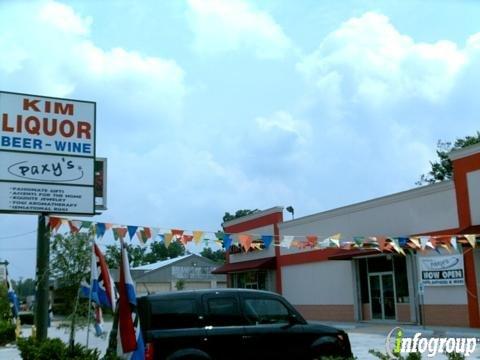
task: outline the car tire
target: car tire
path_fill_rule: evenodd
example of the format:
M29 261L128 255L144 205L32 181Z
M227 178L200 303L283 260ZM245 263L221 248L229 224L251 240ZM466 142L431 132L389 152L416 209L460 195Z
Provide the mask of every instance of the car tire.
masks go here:
M316 349L313 356L312 355L312 360L322 360L322 358L335 357L342 357L341 353L342 353L340 348L339 348L338 344L334 343L327 343L325 344L324 344L320 347Z
M211 357L206 353L200 350L196 349L183 349L175 352L170 355L165 359L168 360L211 360Z

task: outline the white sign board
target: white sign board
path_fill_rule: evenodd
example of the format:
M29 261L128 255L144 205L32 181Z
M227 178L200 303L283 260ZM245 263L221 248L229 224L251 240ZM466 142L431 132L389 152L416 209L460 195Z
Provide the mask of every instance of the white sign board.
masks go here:
M95 213L95 202L93 193L94 183L95 137L95 122L96 104L92 102L44 97L24 94L0 92L0 211L11 212L70 214L91 215ZM31 195L18 195L23 193Z
M419 257L420 272L422 283L426 286L440 286L461 285L465 285L464 276L464 270L463 255L457 254L458 255L435 256Z

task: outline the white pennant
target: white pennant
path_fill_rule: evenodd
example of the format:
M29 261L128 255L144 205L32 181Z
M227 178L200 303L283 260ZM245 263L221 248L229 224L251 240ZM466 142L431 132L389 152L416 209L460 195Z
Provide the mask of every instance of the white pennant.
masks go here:
M282 247L290 248L292 241L293 243L294 237L295 236L283 236L283 238L280 245Z

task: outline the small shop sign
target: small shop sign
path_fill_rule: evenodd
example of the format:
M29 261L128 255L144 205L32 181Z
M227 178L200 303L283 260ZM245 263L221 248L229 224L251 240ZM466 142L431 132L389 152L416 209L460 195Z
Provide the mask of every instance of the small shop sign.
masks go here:
M461 285L465 285L464 276L464 268L463 257L460 253L455 255L437 256L419 257L421 276L422 283L426 286L440 286Z

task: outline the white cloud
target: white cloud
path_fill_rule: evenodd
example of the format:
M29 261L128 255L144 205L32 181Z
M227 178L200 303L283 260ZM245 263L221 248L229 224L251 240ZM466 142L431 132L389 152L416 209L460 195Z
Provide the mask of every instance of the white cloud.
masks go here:
M189 9L188 18L195 37L194 47L199 53L212 54L218 54L238 51L245 48L255 53L257 57L269 59L284 57L292 47L291 41L284 33L282 29L269 14L257 9L253 5L241 0L188 0Z
M307 79L325 91L334 91L347 100L363 102L376 106L410 98L423 98L433 102L440 101L448 94L455 82L456 77L467 61L465 52L458 48L456 44L450 41L442 40L432 44L415 42L412 38L398 32L385 15L369 12L360 17L350 19L324 38L317 50L298 63L297 68Z
M105 49L97 45L90 37L91 17L81 17L69 6L53 1L43 1L32 3L10 3L2 5L4 9L0 13L0 32L2 36L0 43L0 70L0 78L3 88L12 91L43 94L62 97L80 96L88 100L94 100L98 95L114 103L118 110L134 103L143 110L151 110L151 116L138 116L137 122L150 122L154 113L165 113L170 119L181 110L183 99L187 92L184 80L185 75L183 70L175 61L158 57L146 56L137 52L121 48ZM116 123L117 128L123 124Z

